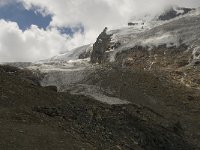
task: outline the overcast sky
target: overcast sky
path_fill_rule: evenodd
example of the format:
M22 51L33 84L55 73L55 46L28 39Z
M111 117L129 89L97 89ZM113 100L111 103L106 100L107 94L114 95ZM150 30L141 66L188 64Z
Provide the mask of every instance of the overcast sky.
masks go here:
M0 62L17 61L35 61L51 57L65 51L70 50L76 47L94 42L99 34L106 25L110 29L126 25L129 20L134 16L140 16L146 14L151 14L153 15L158 14L163 11L167 7L174 5L188 7L200 7L200 0L0 0Z

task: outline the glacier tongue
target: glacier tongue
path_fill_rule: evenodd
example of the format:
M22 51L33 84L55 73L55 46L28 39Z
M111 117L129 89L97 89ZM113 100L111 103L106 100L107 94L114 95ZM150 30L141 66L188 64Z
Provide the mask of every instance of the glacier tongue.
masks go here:
M51 65L45 66L40 66L39 70L45 73L47 73L41 82L42 87L43 86L52 86L52 85L57 87L59 92L65 92L70 91L70 93L77 95L84 95L92 98L103 103L106 103L110 105L116 105L129 104L130 102L115 97L107 96L99 87L91 85L84 84L80 84L81 82L89 76L89 74L93 72L94 70L93 66L88 64L85 61L84 65L82 63L73 67L69 66L61 69ZM77 60L76 63L84 61L85 60Z
M107 96L105 93L105 91L101 91L99 87L91 85L83 84L79 84L85 79L95 70L95 66L90 63L90 58L83 59L79 59L80 54L91 51L92 46L91 45L87 45L73 50L64 54L45 60L38 62L28 67L30 69L34 70L38 70L43 73L45 74L45 76L40 83L41 83L42 86L55 86L57 87L59 92L65 92L69 91L73 94L84 95L92 98L103 103L108 103L106 104L112 105L129 104L129 102L128 101L119 99L119 98Z

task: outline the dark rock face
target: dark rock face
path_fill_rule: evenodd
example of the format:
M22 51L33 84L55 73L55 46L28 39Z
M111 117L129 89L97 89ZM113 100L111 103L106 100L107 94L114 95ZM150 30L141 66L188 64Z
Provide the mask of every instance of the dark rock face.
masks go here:
M56 92L58 91L56 86L48 86L44 87L45 89Z
M17 73L21 70L17 68L12 66L7 65L3 65L1 66L0 67L1 67L0 70L2 72L8 73L11 74Z
M33 64L30 62L14 62L12 63L10 62L5 64L7 65L20 68L25 68L30 66Z
M106 59L106 55L104 55L105 51L106 51L110 48L111 36L113 35L109 35L106 33L107 29L106 27L101 34L99 36L93 46L93 50L91 56L91 62L93 63L97 63L101 64Z
M133 26L138 25L138 23L134 23L130 22L129 21L128 26Z
M166 21L164 20L169 20L179 16L182 15L186 14L191 11L195 9L187 8L179 8L177 9L183 11L183 13L179 13L175 10L172 8L170 9L164 13L165 14L160 15L158 19L161 20Z
M79 55L79 59L85 59L91 57L91 51L86 52L88 51L86 51L84 52Z
M30 84L40 86L40 81L43 77L43 75L39 72L34 71L34 72L27 69L20 69L14 66L7 65L3 65L1 66L0 64L0 72L3 72L14 76L18 76L19 77L27 82L32 83Z

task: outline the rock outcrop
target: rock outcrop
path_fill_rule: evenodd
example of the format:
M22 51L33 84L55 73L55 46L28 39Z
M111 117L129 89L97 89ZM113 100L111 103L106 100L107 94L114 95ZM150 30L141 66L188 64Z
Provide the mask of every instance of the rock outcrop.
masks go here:
M106 33L107 29L106 27L101 34L99 36L93 46L93 50L91 56L91 62L94 63L98 63L100 64L106 60L106 57L105 52L110 48L111 36L113 35L109 35Z
M172 19L177 17L181 15L184 15L193 10L195 9L187 8L181 8L177 7L179 8L174 9L176 8L171 8L169 9L164 13L158 17L159 20L163 20L163 21Z

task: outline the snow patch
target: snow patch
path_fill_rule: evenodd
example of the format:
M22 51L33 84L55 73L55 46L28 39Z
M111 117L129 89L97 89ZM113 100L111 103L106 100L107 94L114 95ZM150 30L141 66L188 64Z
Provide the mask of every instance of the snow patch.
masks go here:
M160 45L164 45L165 43L168 48L176 46L177 48L180 44L179 41L180 39L177 34L167 33L158 33L158 35L150 38L143 41L141 41L141 45L144 46L154 46L158 47Z
M93 85L79 84L75 86L71 92L73 94L83 95L88 96L103 103L105 103L111 105L116 105L129 104L131 103L125 100L122 100L118 98L114 97L108 96L104 93L101 90L101 88Z
M195 60L200 60L200 46L196 47L195 47L192 53L194 61Z

